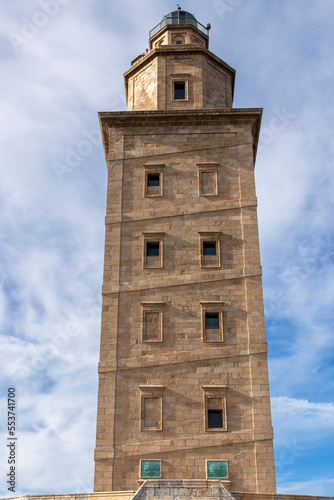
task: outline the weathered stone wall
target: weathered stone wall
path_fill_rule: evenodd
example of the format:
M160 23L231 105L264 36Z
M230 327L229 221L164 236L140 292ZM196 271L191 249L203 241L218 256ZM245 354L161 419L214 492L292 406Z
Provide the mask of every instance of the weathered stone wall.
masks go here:
M125 82L127 90L127 105L129 111L158 110L217 109L226 107L231 109L233 101L234 70L199 44L183 45L162 45L154 49L134 63L130 70L125 73ZM175 82L184 81L186 86L186 96L184 100L175 100L173 91Z
M207 479L206 460L225 460L229 463L227 483L235 490L271 492L275 490L271 424L257 224L253 146L260 112L221 112L215 114L202 112L111 114L102 118L104 133L108 141L108 192L101 346L99 400L97 432L95 491L136 489L140 483L140 460L161 460L162 479ZM218 391L226 407L224 428L212 431L206 428L205 387L227 387ZM218 304L223 318L222 338L208 343L203 330L203 310L208 302ZM163 315L162 338L155 342L143 342L143 310L153 308ZM213 234L219 243L219 261L217 267L205 267L201 259L201 239L206 233ZM144 243L149 234L161 241L163 256L158 268L145 267ZM162 189L159 196L150 197L145 194L145 171L161 173ZM156 405L154 430L144 420L143 397L152 386L152 405ZM201 194L200 177L202 171L212 173L217 188L209 197Z
M145 500L149 498L153 500L155 498L159 500L189 500L195 498L199 498L202 500L211 500L215 499L228 500L333 500L333 497L294 495L268 494L242 493L229 493L224 487L224 485L216 481L146 481L138 491L103 493L75 494L35 495L27 495L16 497L1 498L0 500L133 500Z

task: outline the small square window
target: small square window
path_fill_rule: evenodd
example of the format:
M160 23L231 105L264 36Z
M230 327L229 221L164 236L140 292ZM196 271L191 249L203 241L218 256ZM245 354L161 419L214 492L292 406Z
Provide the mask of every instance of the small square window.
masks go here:
M223 426L223 421L222 410L208 410L208 428L222 428Z
M160 253L160 246L159 242L151 242L147 241L146 244L147 245L146 254L147 257L159 257Z
M186 98L186 89L185 82L174 82L174 99L177 100L185 100Z
M214 242L204 241L203 244L203 255L206 256L216 256L217 254L217 244L214 240Z
M205 315L205 328L208 329L219 329L219 313L210 313L206 312Z
M175 44L180 45L183 43L182 40L176 40Z
M147 176L147 187L159 187L160 185L160 174L158 173L148 173Z

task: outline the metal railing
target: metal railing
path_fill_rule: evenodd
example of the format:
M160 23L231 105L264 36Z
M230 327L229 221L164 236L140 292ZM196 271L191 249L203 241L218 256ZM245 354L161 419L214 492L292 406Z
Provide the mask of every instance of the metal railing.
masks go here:
M194 26L204 33L209 37L209 30L208 26L206 27L196 20L196 19L192 14L186 15L171 15L175 13L171 13L164 17L161 22L156 25L149 33L149 39L153 36L165 26L168 25L189 24ZM177 12L176 10L177 14L180 14Z

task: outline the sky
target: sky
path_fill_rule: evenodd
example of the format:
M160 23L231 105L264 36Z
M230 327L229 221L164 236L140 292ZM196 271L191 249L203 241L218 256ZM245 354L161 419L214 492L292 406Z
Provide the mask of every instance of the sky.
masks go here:
M131 61L148 47L148 33L176 4L168 0L0 0L0 107L0 461L0 497L26 494L92 492L95 436L106 188L106 169L96 112L126 110L123 76ZM184 0L180 7L193 13L202 24L211 23L210 49L237 71L234 108L265 108L256 166L256 179L271 396L278 493L334 496L334 332L334 250L334 199L333 195L334 119L334 0ZM16 390L17 458L16 492L8 491L5 476L8 472L7 394L10 387Z

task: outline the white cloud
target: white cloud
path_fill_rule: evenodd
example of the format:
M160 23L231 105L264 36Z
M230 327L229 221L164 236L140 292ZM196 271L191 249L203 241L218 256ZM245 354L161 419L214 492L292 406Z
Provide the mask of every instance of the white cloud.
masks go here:
M324 439L334 432L334 404L321 402L320 403L297 399L284 397L272 397L271 402L274 422L276 429L275 435L276 437L276 444L279 445L283 442L290 441L296 439L309 443L321 438Z
M98 129L97 111L125 109L123 74L132 60L148 46L148 33L172 7L167 1L119 2L70 1L26 42L15 51L8 38L8 32L22 33L25 23L32 21L42 5L37 0L18 0L7 4L0 18L0 52L2 60L0 134L0 199L2 231L0 237L1 268L0 315L1 376L4 384L17 384L20 436L19 493L90 491L92 486L97 387L97 371L102 273L106 171L101 143L91 141L91 151L86 155L77 153L86 133ZM332 20L334 11L333 1L286 0L269 5L267 1L241 2L222 16L213 3L186 0L182 7L194 13L202 23L212 22L211 45L213 51L237 69L236 105L241 106L264 106L263 133L264 143L256 165L262 259L269 321L269 347L273 346L270 368L273 393L282 396L272 399L278 447L300 438L302 448L312 447L315 454L319 442L332 433L333 405L308 401L333 400L332 330L333 264L333 120L332 116L333 40ZM333 482L324 476L322 486L319 468L312 482L287 479L284 470L279 478L281 489L291 493L305 491L333 494ZM1 414L5 415L6 391L4 386L1 398ZM63 175L54 169L55 162L68 168ZM69 151L77 155L73 164L68 162ZM6 457L1 448L2 464Z
M334 479L331 477L321 477L312 481L295 482L291 482L283 483L279 485L279 490L281 494L300 495L314 495L318 497L321 496L332 496L334 485Z

